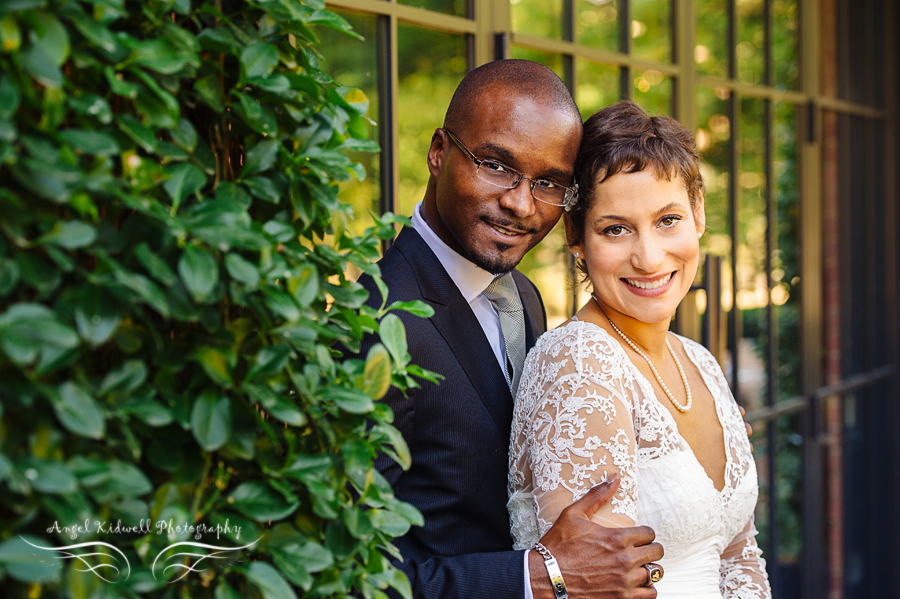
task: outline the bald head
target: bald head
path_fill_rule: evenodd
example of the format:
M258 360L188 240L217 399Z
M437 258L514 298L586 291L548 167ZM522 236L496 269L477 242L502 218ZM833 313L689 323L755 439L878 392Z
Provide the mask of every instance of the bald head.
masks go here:
M563 81L550 69L543 65L532 61L519 59L509 59L491 62L474 69L465 77L457 88L452 98L445 117L444 127L452 131L462 131L479 109L481 101L490 101L490 97L484 96L488 92L494 94L512 91L522 97L532 99L537 103L570 113L577 121L581 122L580 113Z

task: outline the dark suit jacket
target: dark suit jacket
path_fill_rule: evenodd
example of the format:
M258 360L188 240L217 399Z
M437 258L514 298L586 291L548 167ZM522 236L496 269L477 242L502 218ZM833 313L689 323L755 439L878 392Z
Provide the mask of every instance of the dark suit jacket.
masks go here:
M523 599L523 552L512 550L507 503L508 453L513 401L496 357L471 308L424 240L411 228L404 228L379 264L390 293L389 302L421 299L434 308L434 317L425 320L402 311L412 362L446 377L438 386L423 380L421 388L407 392L407 398L393 388L383 400L394 410L394 423L409 445L413 465L406 472L384 455L375 464L391 484L397 498L416 506L424 515L424 527L415 527L395 542L405 560L397 565L409 576L415 598L498 598ZM529 350L546 327L546 315L536 288L523 274L513 272L526 312L526 345ZM364 277L359 281L369 289L371 305L380 305L380 296L371 279ZM374 340L364 342L363 355Z

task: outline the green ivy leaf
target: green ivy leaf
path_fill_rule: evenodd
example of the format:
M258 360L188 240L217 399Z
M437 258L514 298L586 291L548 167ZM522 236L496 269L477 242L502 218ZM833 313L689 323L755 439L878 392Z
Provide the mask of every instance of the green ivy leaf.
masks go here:
M116 330L121 320L121 313L116 301L100 288L91 286L84 288L76 301L74 315L78 332L82 339L92 346L96 347L106 342Z
M268 75L273 71L279 60L277 50L274 45L266 43L255 43L245 48L241 53L240 58L240 62L242 73L242 81L256 77L260 77Z
M38 240L38 244L42 244L51 243L67 249L75 249L87 246L93 243L98 235L94 227L82 221L59 221L53 230L44 235Z
M60 133L60 138L71 145L81 153L99 156L113 156L119 154L120 150L118 143L111 137L101 132L71 129Z
M370 397L375 400L381 399L385 395L391 384L391 378L392 366L389 353L383 345L379 343L372 346L368 353L361 383L360 389Z
M151 276L164 285L170 287L176 283L178 279L175 274L165 261L151 251L146 242L142 242L135 248L134 253L138 260Z
M232 421L230 399L220 395L214 390L208 389L201 394L194 403L191 415L191 429L196 440L205 451L214 451L220 448L227 442L231 432Z
M141 360L129 360L116 369L108 373L100 385L98 392L101 396L113 392L117 392L128 393L136 390L143 384L147 377L148 371L146 366Z
M291 515L300 505L298 501L289 502L280 494L264 483L258 482L246 482L237 487L227 500L229 506L258 522L267 522L271 520L281 520Z
M265 562L252 562L250 566L245 572L246 576L260 591L264 599L296 599L296 595L289 585L273 566Z
M387 314L381 321L379 325L379 334L382 342L389 351L394 362L399 366L405 366L409 361L408 347L405 329L402 322L399 317L394 314Z
M280 145L278 140L263 140L248 151L245 157L244 166L240 174L241 178L270 169L275 162Z
M215 112L220 113L224 111L223 90L221 80L218 75L210 75L197 80L194 84L194 88L201 100L214 110Z
M179 72L187 65L189 57L169 39L162 37L138 42L133 52L132 62L162 74L171 75Z
M0 117L7 119L11 118L15 114L18 109L20 101L20 94L17 88L11 81L7 75L3 74L0 78Z
M282 370L287 362L291 352L290 346L283 343L262 348L258 353L250 370L247 375L245 380L249 381L255 378L266 378L274 375Z
M192 358L198 362L213 382L225 388L232 388L232 381L231 369L234 360L228 353L218 348L209 346L203 346L193 351Z
M35 47L40 49L56 68L60 66L68 59L70 48L68 31L53 15L46 13L39 13L35 15L36 27L32 30L31 41Z
M182 281L196 303L200 303L206 299L216 287L219 278L218 265L214 256L204 249L190 244L185 249L178 263L178 271Z
M133 117L129 115L123 115L117 118L117 123L120 129L140 147L146 152L150 153L154 152L158 141L151 131Z
M321 392L323 398L334 401L337 406L343 410L355 414L362 414L371 412L374 408L374 404L371 397L362 391L351 388L331 386L325 389Z
M352 27L344 18L337 14L327 10L321 9L315 9L307 20L307 23L318 23L345 33L361 41L365 39L360 35L353 31Z
M227 271L232 278L251 288L257 288L260 278L258 268L237 254L228 254L225 258L224 262Z
M206 177L201 171L191 164L177 164L168 168L169 179L162 186L172 200L172 214L176 213L179 205L185 197L198 191L204 187L206 183Z
M53 398L52 402L57 417L66 428L73 433L88 438L99 439L104 436L105 428L104 416L95 400L84 390L72 382L64 382L57 390L57 396Z

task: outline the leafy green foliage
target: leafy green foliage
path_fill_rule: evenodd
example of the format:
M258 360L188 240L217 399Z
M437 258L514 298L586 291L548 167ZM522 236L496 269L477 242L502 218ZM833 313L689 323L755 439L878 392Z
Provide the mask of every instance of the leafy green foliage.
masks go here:
M388 586L409 597L409 584L384 556L397 553L389 542L422 520L417 510L398 501L371 463L380 451L409 467L409 453L387 407L378 402L392 383L404 389L435 376L409 363L404 327L391 309L429 316L430 308L418 302L368 308L366 291L343 274L352 266L373 276L384 293L377 264L379 244L394 235L395 216L385 214L358 238L346 231L354 215L337 197L337 184L365 174L345 153L378 150L367 138L366 97L358 90L342 87L320 70L315 29L325 27L354 35L344 19L325 10L321 0L8 0L0 2L0 488L0 583L7 597L294 597L293 588L308 596L384 597ZM96 541L116 546L131 565L110 584L83 570L82 563L34 556L44 547ZM194 573L154 568L154 560L169 544L202 538L207 544L246 547L241 555ZM361 359L344 359L343 351L358 352L364 333L379 334L382 341ZM184 526L231 527L213 537L192 535ZM97 524L118 522L127 527L153 526L126 532L97 529ZM58 530L88 522L87 531Z

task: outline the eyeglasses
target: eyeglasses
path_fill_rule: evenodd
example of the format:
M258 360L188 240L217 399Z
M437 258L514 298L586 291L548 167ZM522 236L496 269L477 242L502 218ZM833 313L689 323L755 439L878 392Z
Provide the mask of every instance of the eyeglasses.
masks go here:
M513 189L524 179L530 180L530 192L535 200L555 206L563 206L568 211L577 199L577 187L573 188L566 187L544 178L532 179L504 164L490 159L479 159L466 148L453 133L446 129L443 129L451 139L477 166L476 174L479 179L496 186L506 189Z

